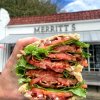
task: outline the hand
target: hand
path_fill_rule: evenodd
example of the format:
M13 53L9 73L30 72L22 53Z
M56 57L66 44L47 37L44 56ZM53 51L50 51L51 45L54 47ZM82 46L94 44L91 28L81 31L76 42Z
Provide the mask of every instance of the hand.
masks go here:
M19 51L22 50L25 46L38 40L37 38L31 37L30 38L20 39L16 44L13 51L6 64L4 70L3 70L1 75L0 76L0 100L25 100L25 98L19 93L18 92L18 86L17 77L14 71L14 67L16 64L17 58L17 54L21 52Z

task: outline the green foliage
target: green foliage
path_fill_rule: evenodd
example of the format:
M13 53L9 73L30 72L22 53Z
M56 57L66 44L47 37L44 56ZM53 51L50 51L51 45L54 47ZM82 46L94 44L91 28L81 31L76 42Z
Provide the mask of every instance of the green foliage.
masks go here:
M0 8L5 8L9 13L11 17L19 17L24 16L39 15L46 15L56 13L56 9L54 5L51 5L49 0L46 2L42 2L42 0L41 1L39 0L0 0Z

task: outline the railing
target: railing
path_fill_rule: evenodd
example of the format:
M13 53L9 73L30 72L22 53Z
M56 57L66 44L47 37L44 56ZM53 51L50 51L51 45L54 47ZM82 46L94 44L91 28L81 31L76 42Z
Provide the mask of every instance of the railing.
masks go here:
M96 86L97 93L99 91L100 81L100 72L83 72L82 74L85 81L86 81L87 85Z

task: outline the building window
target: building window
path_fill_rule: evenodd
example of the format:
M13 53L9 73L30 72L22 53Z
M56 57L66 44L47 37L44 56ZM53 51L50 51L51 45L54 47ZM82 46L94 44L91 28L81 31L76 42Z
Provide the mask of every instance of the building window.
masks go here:
M87 59L88 61L89 66L83 70L86 71L100 71L100 45L93 45L91 44L89 49L84 50L91 54L91 55L92 56Z
M9 44L8 47L8 58L10 56L14 48L15 44Z

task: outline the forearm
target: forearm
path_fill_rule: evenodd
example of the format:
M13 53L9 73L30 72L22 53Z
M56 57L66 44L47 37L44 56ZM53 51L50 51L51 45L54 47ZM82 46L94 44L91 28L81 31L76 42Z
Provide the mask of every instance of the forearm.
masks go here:
M10 85L6 83L9 81L5 79L6 78L1 75L0 78L0 100L1 100L2 97L2 100L5 98L8 98L10 96L8 94L12 92L7 90L9 90L9 88L7 88L7 84L8 86Z
M16 63L14 62L13 64L12 60L11 62L12 58L9 58L6 65L5 64L5 68L2 73L0 77L0 100L7 100L5 99L10 100L26 100L18 91L18 86L17 77L15 73L14 67Z
M15 65L15 62L12 62L13 59L10 57L5 65L5 66L0 76L0 100L7 100L5 99L10 100L12 100L12 98L18 98L16 95L18 91L16 90L13 90L15 89L13 88L18 89L17 85L18 87L17 82L17 78L15 74L15 71L13 66ZM15 84L15 88L14 86ZM16 93L14 92L16 91Z
M1 100L1 98L5 97L4 96L3 85L3 80L0 74L0 99Z
M18 89L17 85L17 83L12 83L15 84L16 84L16 86L17 88L15 88L13 87L11 82L14 82L14 80L12 81L8 79L8 80L3 77L2 76L1 74L0 79L0 100L27 100L27 98L24 98L21 94L20 95L16 89Z
M0 100L8 100L9 99L10 100L12 98L8 96L10 95L8 94L11 94L11 91L8 91L6 86L7 84L7 83L4 78L4 76L3 78L1 74L0 79Z

